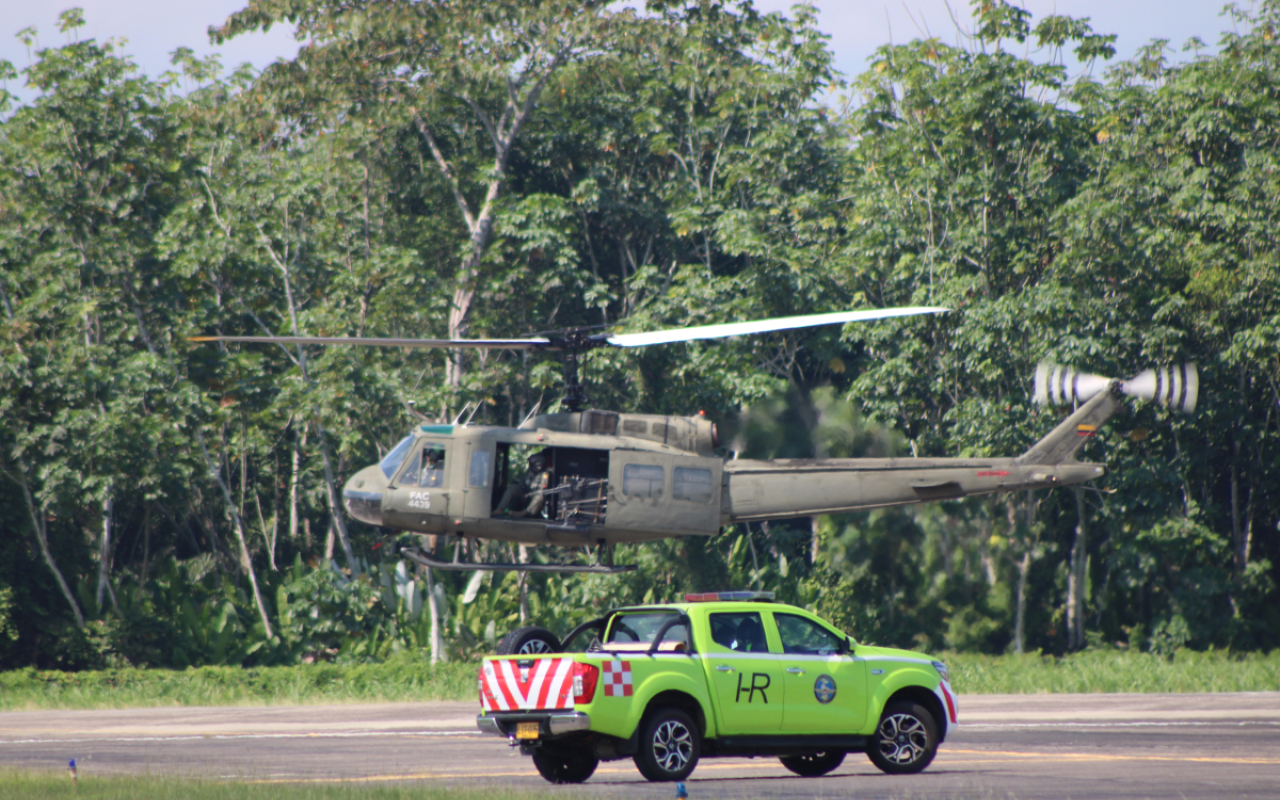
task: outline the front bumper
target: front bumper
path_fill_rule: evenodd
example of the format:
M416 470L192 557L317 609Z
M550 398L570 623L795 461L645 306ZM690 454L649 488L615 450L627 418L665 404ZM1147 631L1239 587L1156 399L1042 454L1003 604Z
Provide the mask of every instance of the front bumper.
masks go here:
M491 713L478 715L476 719L477 727L481 732L500 736L505 738L514 736L516 722L538 722L540 737L559 736L575 732L590 730L590 716L584 712L554 711L550 712Z

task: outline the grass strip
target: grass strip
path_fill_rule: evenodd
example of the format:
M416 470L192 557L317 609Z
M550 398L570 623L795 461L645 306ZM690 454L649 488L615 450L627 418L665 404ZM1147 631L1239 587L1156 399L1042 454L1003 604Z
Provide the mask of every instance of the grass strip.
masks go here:
M1062 657L1033 654L995 656L976 654L949 653L944 659L950 668L953 686L960 694L1119 693L1202 693L1280 690L1280 649L1267 654L1180 650L1170 659L1146 653L1116 650L1087 650Z
M322 664L265 668L203 667L179 671L127 669L78 672L23 670L0 673L0 711L155 707L160 706L244 706L448 700L465 701L476 700L476 663L468 662L431 665L418 653L401 653L384 663L350 665ZM1269 654L1182 650L1169 659L1148 654L1114 650L1090 650L1059 658L1038 654L1013 655L945 654L955 690L962 694L1117 693L1159 693L1280 691L1280 650Z
M143 800L179 798L186 800L498 800L538 800L550 796L544 792L514 791L508 786L487 786L427 785L422 783L395 785L365 783L319 784L253 784L211 779L149 776L117 776L81 775L74 783L66 773L0 769L0 794L25 800L60 800L64 798L79 800Z
M259 668L203 667L181 670L127 669L74 672L23 670L0 673L0 711L51 709L100 709L175 706L243 706L426 701L476 699L476 662L446 663L433 666L418 653L401 653L383 663L346 665L322 664Z

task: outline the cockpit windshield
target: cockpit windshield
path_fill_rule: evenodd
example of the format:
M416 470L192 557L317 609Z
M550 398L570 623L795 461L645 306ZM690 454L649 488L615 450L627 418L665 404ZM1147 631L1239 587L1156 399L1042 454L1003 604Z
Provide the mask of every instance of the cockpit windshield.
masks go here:
M390 480L400 466L415 441L414 435L409 435L397 444L383 459L379 465L388 480Z

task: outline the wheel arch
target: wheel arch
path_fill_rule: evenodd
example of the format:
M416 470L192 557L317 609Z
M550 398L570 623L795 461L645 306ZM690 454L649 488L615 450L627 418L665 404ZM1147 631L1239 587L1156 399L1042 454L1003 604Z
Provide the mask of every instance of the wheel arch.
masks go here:
M637 730L641 728L652 713L660 708L677 708L690 715L699 729L699 733L704 739L708 737L708 717L700 702L692 695L677 689L672 689L657 693L648 701L640 718Z
M897 689L886 701L883 708L896 701L903 700L917 703L927 709L934 718L937 729L939 745L944 741L950 726L946 711L941 701L935 693L922 686L912 685Z

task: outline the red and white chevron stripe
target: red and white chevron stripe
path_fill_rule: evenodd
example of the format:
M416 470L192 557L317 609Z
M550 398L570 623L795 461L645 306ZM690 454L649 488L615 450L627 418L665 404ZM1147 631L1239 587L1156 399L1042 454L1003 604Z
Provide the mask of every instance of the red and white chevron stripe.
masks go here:
M480 691L483 708L487 711L511 711L573 708L572 674L574 662L572 658L541 658L534 660L531 667L521 668L516 659L485 659L480 674Z

